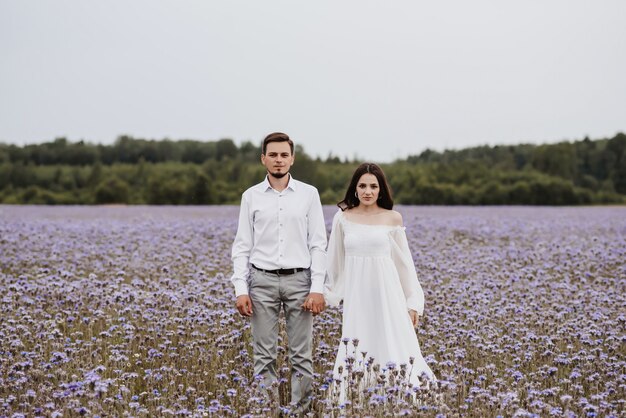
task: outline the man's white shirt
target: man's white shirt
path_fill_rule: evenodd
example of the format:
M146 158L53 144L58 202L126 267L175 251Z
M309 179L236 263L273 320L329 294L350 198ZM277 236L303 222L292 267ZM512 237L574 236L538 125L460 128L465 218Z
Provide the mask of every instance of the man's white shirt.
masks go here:
M325 273L327 237L321 204L317 188L294 179L290 176L287 186L281 193L272 188L267 178L262 182L250 188L243 193L241 202L238 228L232 249L234 272L231 280L235 287L236 296L248 294L247 278L252 264L259 268L268 270L298 268L311 268L311 285L310 292L323 293Z

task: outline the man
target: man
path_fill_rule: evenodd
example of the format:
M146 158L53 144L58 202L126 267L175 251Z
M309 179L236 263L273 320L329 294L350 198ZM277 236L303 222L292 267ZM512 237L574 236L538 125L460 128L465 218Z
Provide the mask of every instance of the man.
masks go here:
M323 311L326 305L323 294L327 238L321 203L318 192L314 187L293 179L289 173L290 168L294 163L294 146L292 140L284 133L277 132L268 135L263 141L261 161L268 171L264 181L246 190L242 196L237 233L232 247L232 257L234 268L232 279L237 297L236 306L240 314L251 318L254 358L254 373L263 377L263 383L268 387L277 380L276 365L279 311L284 309L289 346L289 357L291 364L291 403L297 405L297 411L306 411L310 405L312 370L312 316Z

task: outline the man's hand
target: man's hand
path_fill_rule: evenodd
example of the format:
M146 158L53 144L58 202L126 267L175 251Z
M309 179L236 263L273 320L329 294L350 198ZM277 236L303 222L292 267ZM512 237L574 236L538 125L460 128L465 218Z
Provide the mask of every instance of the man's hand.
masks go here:
M303 309L311 312L315 315L319 314L324 310L326 306L324 297L322 293L309 293L303 305L302 304Z
M419 316L415 310L409 310L409 315L414 327L417 328L419 324Z
M236 306L239 312L242 316L248 316L248 317L252 316L253 312L252 307L252 303L250 297L247 295L241 295L237 297L236 302Z

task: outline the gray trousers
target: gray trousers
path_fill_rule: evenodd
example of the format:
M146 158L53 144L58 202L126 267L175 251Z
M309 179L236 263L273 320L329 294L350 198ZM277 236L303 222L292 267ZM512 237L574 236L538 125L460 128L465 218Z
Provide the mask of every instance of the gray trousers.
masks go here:
M309 269L290 275L280 275L267 273L251 268L248 284L253 311L251 326L253 341L254 363L254 374L263 376L263 382L268 388L277 378L276 366L279 319L280 308L284 309L289 347L289 358L291 365L291 402L297 404L299 409L307 409L310 403L311 387L313 370L312 359L312 330L313 318L312 313L302 309L302 305L309 293L311 282Z

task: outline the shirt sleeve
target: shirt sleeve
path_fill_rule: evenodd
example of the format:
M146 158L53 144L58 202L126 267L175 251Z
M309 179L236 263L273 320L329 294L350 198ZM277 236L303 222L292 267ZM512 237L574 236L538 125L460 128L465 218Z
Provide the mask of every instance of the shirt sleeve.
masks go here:
M324 292L326 301L330 306L338 306L344 297L344 293L345 279L343 274L345 261L344 238L343 226L340 220L342 212L338 211L334 217L327 250L327 262L326 279Z
M317 190L315 190L307 216L308 222L308 234L307 235L308 247L311 257L311 284L310 293L323 293L324 289L324 285L326 264L326 249L327 243L326 230L321 202Z
M232 246L233 273L231 280L235 288L235 293L236 297L248 294L247 279L249 275L249 259L250 253L253 243L253 221L249 212L249 207L245 193L241 201L237 233Z
M413 259L409 247L404 227L398 227L390 232L391 250L392 259L397 269L403 291L405 296L408 309L415 310L419 315L423 315L424 307L424 293L418 279Z

